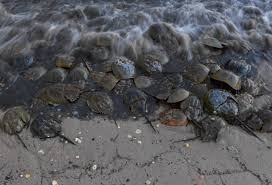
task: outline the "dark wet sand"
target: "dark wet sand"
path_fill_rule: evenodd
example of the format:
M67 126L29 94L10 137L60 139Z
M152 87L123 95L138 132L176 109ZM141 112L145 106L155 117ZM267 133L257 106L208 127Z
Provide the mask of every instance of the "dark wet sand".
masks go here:
M190 185L194 184L217 185L267 185L272 183L272 163L271 159L272 151L267 146L272 146L272 140L271 135L259 134L259 136L265 140L266 144L262 143L235 127L227 127L221 132L217 143L203 143L199 140L191 141L187 143L177 142L182 139L194 137L192 127L169 127L153 122L159 133L154 133L152 129L141 120L118 121L118 128L113 121L102 118L98 118L88 121L81 121L69 118L64 120L63 127L65 135L70 138L77 141L77 146L61 142L59 138L50 139L42 141L31 136L29 130L24 130L21 136L29 151L28 152L15 137L6 135L1 131L0 136L0 185L49 185L53 184L64 185L141 185L145 184L162 185Z

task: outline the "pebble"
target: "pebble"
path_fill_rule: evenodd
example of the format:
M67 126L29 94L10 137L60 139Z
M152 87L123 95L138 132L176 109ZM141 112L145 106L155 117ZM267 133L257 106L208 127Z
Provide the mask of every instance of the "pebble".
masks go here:
M130 135L128 135L128 138L132 138L132 136Z
M31 178L31 174L27 174L29 173L25 174L25 178L27 179Z
M74 157L77 159L79 159L79 155L78 155Z
M46 154L45 153L43 150L39 150L38 153L42 155Z
M82 143L82 140L80 138L75 138L75 142L80 143L78 144Z
M58 182L55 180L53 180L52 183L52 185L58 185Z
M186 148L190 148L190 144L188 143L186 143L185 146Z
M139 129L136 129L135 133L137 134L141 134L143 132Z
M138 144L142 144L142 141L138 140L137 142Z
M97 169L97 165L96 164L92 166L92 169L95 170Z
M151 183L151 181L150 180L146 180L145 184L150 185Z

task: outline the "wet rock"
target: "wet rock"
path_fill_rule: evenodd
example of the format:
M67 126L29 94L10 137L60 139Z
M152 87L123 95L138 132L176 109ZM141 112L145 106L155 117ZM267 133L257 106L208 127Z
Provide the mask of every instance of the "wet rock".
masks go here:
M223 82L227 84L231 87L236 90L240 90L241 88L241 81L240 77L234 74L233 72L225 70L222 69L211 75L211 78L218 81Z
M140 89L145 88L147 88L151 86L152 84L152 79L150 77L144 76L139 76L135 78L134 77L134 82L136 87Z
M93 92L87 99L87 103L90 109L94 112L99 114L112 115L113 111L114 111L114 107L113 102L111 98L107 93L103 92Z
M217 141L216 140L221 129L225 127L227 123L226 122L225 120L220 117L216 116L212 116L210 115L201 121L201 126L202 128L198 130L200 136L202 141L206 142L215 141Z
M34 137L37 137L41 139L53 138L54 137L59 136L62 130L61 124L61 120L60 120L55 116L51 116L47 114L40 114L34 119L30 126L30 129Z
M180 105L181 110L183 111L189 120L195 121L199 121L203 113L203 110L202 105L199 98L196 96L189 96L186 100L182 101Z
M87 6L83 9L83 13L85 14L88 19L90 19L90 20L103 15L103 11L97 6L89 5L91 6Z
M171 109L169 110L168 110L164 112L160 113L160 122L163 124L170 126L186 126L188 123L187 117L186 116L181 110L177 109Z
M46 68L42 67L34 67L32 68L31 68L27 71L24 73L24 77L25 79L35 81L39 79L44 75L46 74L47 70Z
M25 109L25 108L21 106L16 106L18 107L13 107L7 110L4 115L1 122L0 123L0 128L5 132L12 135L12 134L16 134L21 132L25 126L29 124L30 119L30 115Z
M92 72L91 74L91 78L99 85L106 89L106 90L110 91L115 87L119 80L117 78L116 79L114 75L110 73L98 72Z
M209 69L209 68L202 64L195 64L191 66L190 66L187 68L185 76L189 79L197 83L202 83L208 76L210 70Z
M57 55L55 59L55 61L56 67L68 69L72 68L72 67L74 64L75 58L68 55Z
M250 73L251 69L251 65L247 64L248 63L244 60L232 60L228 62L225 67L226 67L226 69L230 70L236 74L238 75L245 76Z
M209 112L213 112L215 111L219 114L226 117L227 118L232 116L236 116L238 113L238 106L237 102L233 96L233 95L223 90L217 89L211 89L207 94L204 99L204 103L206 107Z
M124 57L117 57L113 59L112 70L115 76L120 79L126 79L133 78L135 76L136 72L136 70L133 62L130 60Z
M189 97L190 94L189 91L186 90L182 88L178 88L180 89L175 89L172 93L168 98L167 103L175 103L180 102L184 100Z
M145 93L138 89L134 88L131 88L127 90L124 96L124 102L129 106L130 110L130 112L136 115L143 115L147 114L147 95Z
M48 72L47 73L44 77L47 82L55 83L59 82L63 82L65 79L67 75L67 74L66 70L65 70L61 68L55 68L53 69Z
M68 78L70 81L75 82L80 81L84 81L88 79L89 73L86 67L85 67L82 65L84 64L80 65L77 67L76 67L69 73Z

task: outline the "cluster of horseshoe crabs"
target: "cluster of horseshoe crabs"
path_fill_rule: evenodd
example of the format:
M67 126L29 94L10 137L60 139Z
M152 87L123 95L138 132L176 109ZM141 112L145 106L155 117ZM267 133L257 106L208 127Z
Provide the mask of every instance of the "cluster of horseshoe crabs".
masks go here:
M178 31L172 24L164 22L155 22L138 38L133 43L126 39L126 33L123 29L112 33L111 29L118 29L112 24L107 24L108 20L104 11L94 6L88 6L81 11L65 12L69 19L81 19L85 15L89 22L87 26L94 24L102 24L105 32L84 32L76 42L71 39L73 33L80 30L75 26L62 27L50 42L44 38L48 29L44 24L35 24L27 35L29 55L25 55L22 44L25 40L16 43L16 54L19 58L12 59L5 53L12 51L13 45L1 48L0 57L4 59L0 61L0 93L4 93L18 78L35 85L38 89L32 99L31 103L27 102L23 105L7 108L1 121L0 128L8 134L18 134L28 125L33 135L43 139L58 136L65 138L61 133L61 119L55 114L60 107L75 107L82 105L89 113L106 115L113 120L126 118L130 116L143 117L152 125L151 115L164 124L170 126L185 126L189 124L194 124L196 136L204 141L216 140L220 130L228 124L238 125L250 134L256 136L253 131L272 132L272 97L264 75L257 67L263 64L269 66L266 61L270 59L255 48L259 41L264 44L263 48L272 48L271 39L268 35L262 35L262 40L252 29L256 29L256 24L261 24L262 11L253 7L243 7L244 15L249 17L248 21L242 23L243 28L248 31L248 38L241 37L234 25L227 21L223 24L218 23L205 27L197 39L192 35ZM144 13L135 17L148 22ZM154 116L159 107L163 107L163 111ZM34 18L40 21L44 18L41 15ZM127 24L119 24L120 28ZM49 106L52 111L46 111ZM116 17L112 22L118 21Z

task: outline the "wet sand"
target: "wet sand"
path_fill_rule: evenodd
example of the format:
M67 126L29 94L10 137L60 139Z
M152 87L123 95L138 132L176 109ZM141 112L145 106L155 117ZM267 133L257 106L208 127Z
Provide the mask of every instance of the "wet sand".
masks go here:
M157 122L152 122L159 133L154 132L148 124L144 124L144 120L117 121L117 126L113 121L100 117L89 121L82 121L70 118L63 120L63 131L66 136L76 141L76 145L62 142L59 138L55 138L42 141L36 138L33 139L28 129L24 130L20 135L29 150L26 150L15 136L9 136L0 131L0 184L7 185L57 185L105 185L141 185L145 184L162 185L189 185L193 184L220 185L265 185L272 184L272 163L271 159L272 151L269 146L272 146L272 140L271 135L257 134L267 143L265 144L248 135L236 127L226 127L220 134L217 142L206 143L196 140L185 143L179 140L195 137L191 126L183 127L170 127L162 125Z

